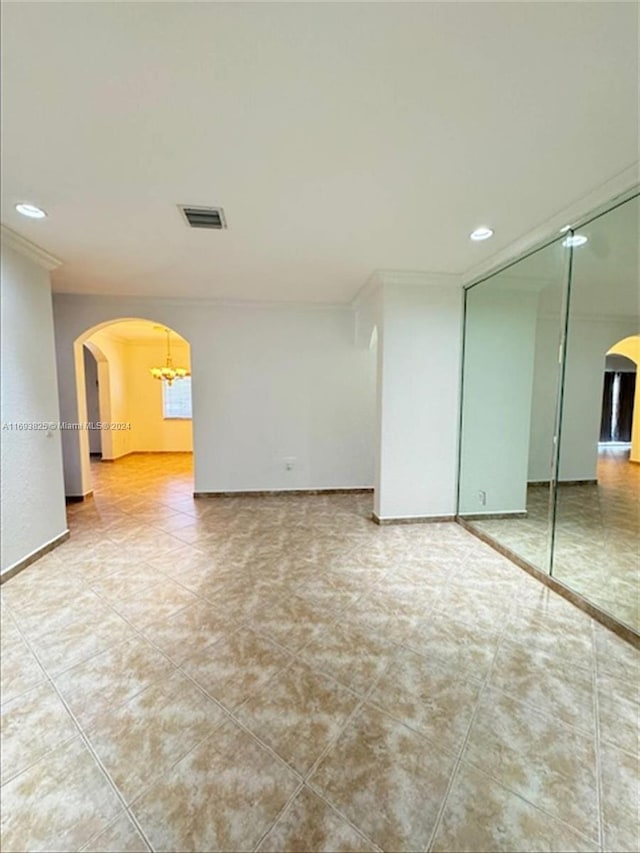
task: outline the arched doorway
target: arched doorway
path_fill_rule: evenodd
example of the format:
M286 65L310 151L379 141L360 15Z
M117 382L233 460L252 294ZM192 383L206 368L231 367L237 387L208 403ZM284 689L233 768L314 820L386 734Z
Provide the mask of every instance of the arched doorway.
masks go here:
M640 463L640 395L638 391L637 371L640 360L640 334L621 339L609 349L606 356L602 419L600 440L605 445L619 444L622 450L628 449L630 462Z
M152 478L157 482L173 474L192 491L193 465L193 447L191 405L191 356L189 342L176 331L164 325L143 318L124 318L99 324L83 332L74 342L78 423L86 426L79 428L80 462L85 495L93 491L102 462L116 462L107 479L112 484L117 473L126 471L130 482L138 471L142 480ZM168 360L182 370L176 378L166 371ZM95 365L95 389L85 370L92 367L91 360ZM103 471L99 476L104 483L107 476Z

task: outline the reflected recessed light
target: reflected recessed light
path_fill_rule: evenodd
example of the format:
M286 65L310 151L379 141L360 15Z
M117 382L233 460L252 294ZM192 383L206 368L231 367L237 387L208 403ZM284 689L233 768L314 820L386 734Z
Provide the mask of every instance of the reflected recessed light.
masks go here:
M473 231L470 235L470 239L474 241L482 241L492 237L494 233L492 229L487 227L479 227Z
M35 219L41 219L47 216L46 212L40 208L34 205L26 203L19 203L15 205L15 209L21 214L27 217Z
M585 236L580 234L575 234L570 236L569 236L563 240L562 245L565 247L578 247L583 245L587 243L589 239Z
M559 231L559 233L565 233L570 230L572 226L570 225L564 225Z

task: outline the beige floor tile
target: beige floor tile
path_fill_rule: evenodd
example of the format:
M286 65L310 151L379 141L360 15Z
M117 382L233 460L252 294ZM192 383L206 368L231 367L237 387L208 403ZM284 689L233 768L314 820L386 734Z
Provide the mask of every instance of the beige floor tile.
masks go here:
M640 781L638 771L638 756L627 753L608 744L603 744L600 751L602 788L604 849L613 853L634 853L640 849L640 823L638 810L640 801Z
M640 743L640 684L625 681L615 678L604 673L599 673L597 678L598 690L598 708L600 735L601 741L612 744L633 754L637 754Z
M561 668L575 667L593 670L595 659L591 619L575 607L567 603L567 608L539 609L524 605L516 609L505 629L505 638L514 643L521 643L533 650L544 653L548 659ZM538 581L532 581L539 587Z
M331 628L339 617L333 610L327 609L321 604L302 599L296 595L288 595L281 601L265 604L251 620L251 628L295 653L326 630Z
M89 589L68 587L64 596L53 596L49 598L35 599L26 606L14 611L15 618L20 629L32 640L53 632L64 632L80 618L86 621L92 620L96 624L107 618L113 611L98 595Z
M160 781L132 805L132 810L156 851L200 851L239 851L252 850L276 818L299 784L297 777L285 766L230 721L219 728L205 741L183 759Z
M293 802L271 830L258 848L259 853L357 853L375 850L348 822L308 788L304 786Z
M7 772L25 768L4 785L8 792L24 777L36 792L27 806L13 795L1 816L22 848L85 847L90 850L145 850L145 844L124 810L101 810L99 791L82 769L92 754L79 747L67 761L52 761L77 739L56 743L59 710L38 660L61 686L111 774L145 814L144 829L160 850L251 849L263 839L263 849L368 849L364 834L386 849L424 850L431 837L479 680L496 684L480 702L463 770L449 797L441 829L442 849L478 845L498 850L510 845L534 849L590 848L598 837L595 747L589 679L596 674L606 849L636 849L633 820L640 654L454 523L378 527L370 522L371 495L228 497L194 501L189 454L164 454L93 465L94 499L68 507L71 539L2 586L2 666ZM634 563L627 579L610 575L609 558L591 567L583 540L562 538L590 596L612 576L606 592L619 613L634 596L637 553L620 547L631 521L614 509L610 558ZM236 711L242 704L254 736L219 717L221 709L170 662L196 677L204 691ZM363 697L386 669L374 695L390 713L370 705L350 719L346 687ZM304 769L333 735L327 752L301 792L301 777L276 756L280 753ZM113 606L124 612L150 641L132 633ZM319 779L328 802L311 792ZM24 642L18 624L36 651L37 661ZM322 731L309 747L315 725Z
M359 701L356 696L327 676L314 671L305 664L295 662L273 678L264 689L247 700L236 712L236 717L277 753L301 775L305 775L326 747L338 734Z
M594 839L598 837L595 756L594 738L567 726L558 720L495 690L485 692L480 702L463 758L483 770L507 788L557 818L567 823L587 838Z
M636 649L604 627L596 623L595 628L595 638L597 662L599 672L605 673L637 685L640 681L640 651Z
M150 849L127 814L123 813L109 826L82 848L83 853L146 853Z
M69 851L78 849L116 817L122 807L113 790L79 737L61 746L3 786L2 791L2 849L8 853L12 851Z
M22 638L20 636L16 641L11 643L8 647L3 647L0 657L0 693L3 703L25 692L45 680L44 672Z
M369 593L362 596L344 615L345 621L355 629L367 633L373 632L389 643L402 643L415 632L419 619L414 613L403 612L398 609L392 609L384 595L378 592L375 596Z
M183 541L167 533L145 527L142 533L134 531L120 540L133 561L145 562L154 558L175 552L185 546ZM111 531L108 537L113 538Z
M593 734L595 729L594 710L593 679L591 670L564 663L556 656L552 657L537 649L534 641L530 647L523 641L515 643L504 639L498 650L490 678L490 684L526 703L573 726Z
M421 736L373 708L366 707L350 724L310 778L311 787L318 790L379 847L392 851L413 851L425 849L444 798L454 762L451 756L442 752Z
M277 591L267 583L257 581L253 578L239 577L230 582L226 582L216 579L214 584L201 587L197 593L220 612L228 614L229 618L238 622L243 622L251 620L277 597Z
M497 620L492 627L480 626L465 615L455 612L433 611L427 618L418 624L403 643L429 660L433 660L445 666L462 678L469 677L482 679L486 676L492 663L500 638L501 623Z
M212 645L219 640L232 634L238 627L225 613L216 609L206 601L200 600L163 619L151 623L141 628L144 636L170 658L176 665L180 665L187 657Z
M480 628L487 629L493 627L496 615L500 614L501 622L505 622L514 606L517 594L514 590L512 585L508 584L506 590L488 576L483 582L479 582L476 577L469 581L461 577L456 577L447 585L439 590L434 600L434 609L449 614L453 614Z
M368 700L417 731L439 746L450 751L458 751L462 745L470 724L472 715L477 703L481 684L469 678L461 679L455 672L433 663L409 649L401 648L376 684Z
M65 625L63 630L56 629L39 635L32 640L32 645L42 664L50 674L57 674L104 651L109 648L135 636L134 630L119 615L109 608L105 608L98 618L95 613L86 614L81 609L76 618Z
M330 571L311 578L297 588L297 595L313 605L322 607L338 614L353 604L364 592L361 580L337 571Z
M1 750L2 764L2 784L38 760L48 752L77 735L77 729L70 716L49 682L44 682L29 691L3 704L1 708L2 732Z
M375 629L356 628L339 620L321 634L314 636L300 652L300 656L314 668L325 672L361 695L368 690L396 652L397 647L384 640Z
M106 711L124 703L153 683L167 677L174 671L173 665L162 655L143 639L137 637L110 649L68 670L56 677L57 685L72 711L82 726L89 727Z
M522 851L529 853L574 853L600 850L598 845L581 836L566 825L554 819L500 785L475 768L461 763L446 803L440 825L430 849L434 853L490 853Z
M191 749L207 737L225 718L224 712L186 677L178 671L145 689L124 705L107 709L96 720L87 734L96 752L126 801L130 802L157 777L164 774Z
M91 585L112 574L131 570L131 557L127 550L117 543L107 540L100 541L94 546L70 558L65 558L65 568L77 581L87 585Z
M161 582L147 588L128 597L122 597L111 604L116 611L136 629L140 630L152 622L167 618L181 610L185 607L198 601L196 596L180 585L164 577Z
M1 609L0 612L0 640L2 651L7 650L13 646L20 645L23 641L15 620L11 614L9 606L6 604L3 596L0 600Z
M166 580L166 576L159 571L156 567L143 562L137 562L131 558L129 567L113 573L103 575L91 583L91 589L102 598L109 602L117 603L124 599L145 593L149 589ZM121 546L125 551L127 546Z
M39 610L43 612L50 611L52 607L63 604L69 600L71 590L77 592L80 588L73 577L65 571L58 557L52 554L48 554L40 560L28 567L28 572L24 571L2 584L2 590L3 600L9 605L16 616L20 613L28 614L32 611Z
M207 647L197 650L183 661L181 668L189 675L209 694L231 709L245 701L291 661L291 656L266 639L245 628L241 628L234 633L218 641L211 649Z

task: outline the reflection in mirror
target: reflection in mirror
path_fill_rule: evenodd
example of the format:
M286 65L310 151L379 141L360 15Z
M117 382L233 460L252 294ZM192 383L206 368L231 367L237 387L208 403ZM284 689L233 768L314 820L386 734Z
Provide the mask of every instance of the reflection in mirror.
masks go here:
M640 560L640 397L636 390L636 371L640 356L640 258L640 201L637 196L578 229L587 241L574 249L566 353L556 512L556 525L552 576L635 630L640 630L638 599L638 571Z
M562 336L569 253L563 237L466 291L459 495L459 513L472 527L542 570L549 571L551 537L551 475L553 463L559 365L559 349Z

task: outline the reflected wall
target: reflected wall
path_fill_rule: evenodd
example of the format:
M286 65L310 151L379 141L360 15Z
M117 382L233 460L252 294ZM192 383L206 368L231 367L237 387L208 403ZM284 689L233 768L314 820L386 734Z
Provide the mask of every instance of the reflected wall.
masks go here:
M633 368L634 339L640 343L639 199L637 195L621 202L466 290L458 513L480 534L554 578L634 630L639 631L638 586L640 471L630 441L600 442L601 436L618 436L612 418L632 420L640 451L639 406L633 378L610 375L612 355L620 345Z

